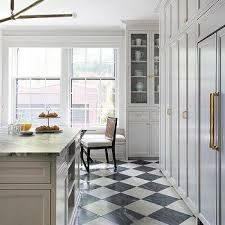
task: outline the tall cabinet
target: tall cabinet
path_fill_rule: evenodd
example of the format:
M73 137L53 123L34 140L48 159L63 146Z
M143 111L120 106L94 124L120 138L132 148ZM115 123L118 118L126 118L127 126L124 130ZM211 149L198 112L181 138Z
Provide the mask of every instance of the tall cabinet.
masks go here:
M224 20L225 0L209 0L205 1L185 0L169 0L161 2L160 13L160 56L161 60L160 71L160 84L161 88L160 101L161 112L160 113L160 163L162 171L198 219L200 224L209 225L225 225L225 191L225 131L225 84L225 24Z
M127 87L127 128L128 150L128 157L149 157L154 158L159 157L159 90L160 81L159 62L159 38L158 23L151 21L129 21L125 21L126 29L126 65Z

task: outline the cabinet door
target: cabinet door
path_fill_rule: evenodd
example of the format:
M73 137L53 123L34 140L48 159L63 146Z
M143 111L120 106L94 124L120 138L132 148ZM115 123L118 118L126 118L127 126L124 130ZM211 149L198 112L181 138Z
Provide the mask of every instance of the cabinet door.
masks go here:
M159 123L157 122L152 122L150 126L150 137L151 137L150 141L149 145L150 143L150 157L159 157Z
M0 220L2 225L41 225L50 225L50 190L0 190Z
M197 137L197 121L196 117L197 113L196 114L197 106L197 75L196 71L197 61L197 28L195 25L189 29L187 33L188 41L188 196L191 200L196 209L197 207Z
M129 122L129 156L132 157L145 157L149 156L149 125L145 123Z
M165 66L166 62L165 58L166 54L165 55L165 50L162 50L160 54L161 55L160 58L161 63L160 66L160 101L160 149L160 164L162 169L165 170L166 168L166 106L166 82Z
M166 40L170 39L171 37L171 6L170 4L166 7L165 12L165 19L166 29L165 27L166 31Z
M187 21L188 20L187 15L187 0L179 0L179 28L180 26L181 30Z
M178 71L178 43L176 42L172 44L171 49L171 74L172 84L171 82L172 88L171 87L172 96L171 100L172 110L172 128L171 133L172 131L171 140L172 138L171 148L172 164L171 162L172 168L172 177L173 177L176 184L177 186L179 182L178 173L179 166L178 168L179 156L178 136L179 128L179 95L178 90L179 92L178 86L179 82Z
M221 155L221 197L220 195L221 203L221 223L219 224L225 224L225 200L224 202L225 196L225 191L224 193L225 187L225 115L225 67L225 63L224 65L225 59L225 28L218 33L218 41L219 59L219 63L220 61L219 68L220 72L221 96L221 108L220 106L221 114L221 149L220 147Z
M168 176L171 176L171 75L170 71L171 65L171 50L169 47L166 52L166 169Z
M209 147L210 137L210 100L209 95L216 91L217 77L216 73L217 67L216 56L217 58L216 45L216 33L200 43L198 47L199 55L199 77L200 81L199 90L200 95L199 104L199 125L200 123L199 132L199 159L199 178L200 176L199 184L200 188L199 192L200 204L200 216L206 221L204 222L212 225L216 225L217 201L217 151L213 150Z
M172 25L171 32L172 34L170 35L174 36L177 33L178 29L178 0L173 0L171 3L171 8L172 6L171 11L172 9L171 18L171 27Z
M187 195L187 36L188 35L184 34L179 41L179 136L180 152L179 157L180 167L180 187L184 193L183 194Z
M197 3L199 2L195 0L188 0L188 7L187 5L188 9L188 20L190 20L194 18L194 17L197 13L198 7Z

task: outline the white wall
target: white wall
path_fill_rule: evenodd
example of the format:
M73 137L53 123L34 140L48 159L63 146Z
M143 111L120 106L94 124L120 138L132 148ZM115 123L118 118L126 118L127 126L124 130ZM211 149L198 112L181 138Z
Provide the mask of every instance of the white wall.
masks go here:
M125 72L125 47L124 34L123 30L112 30L108 29L104 30L92 31L78 30L80 31L71 30L73 31L65 30L49 30L45 29L35 30L26 30L4 30L2 35L4 48L3 49L3 81L4 83L2 91L3 94L2 99L3 108L2 109L2 116L1 121L4 126L9 123L11 119L11 105L10 101L11 89L10 87L11 81L9 74L8 63L8 48L13 47L59 47L63 48L78 47L113 47L119 49L119 57L118 80L117 89L118 103L117 108L118 106L119 128L125 128L126 103ZM66 85L67 76L63 83ZM63 74L68 74L65 70ZM67 105L63 105L64 109ZM68 120L65 115L66 120Z
M2 110L2 86L3 88L2 83L2 53L3 49L2 40L2 32L0 29L0 126L1 126Z

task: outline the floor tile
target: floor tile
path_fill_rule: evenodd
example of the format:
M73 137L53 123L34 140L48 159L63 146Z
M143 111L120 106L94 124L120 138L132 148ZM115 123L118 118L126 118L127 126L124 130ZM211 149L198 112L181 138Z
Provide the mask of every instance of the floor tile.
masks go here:
M99 217L98 216L98 215L87 210L80 208L78 208L78 211L76 220L75 224L77 225L81 225L93 220Z
M159 193L155 193L155 194L149 196L143 199L146 201L147 201L163 206L168 206L168 205L177 201L179 200L176 198L171 197L166 195L163 195Z
M83 208L92 212L93 213L98 214L96 215L102 216L115 210L121 207L119 206L114 204L103 200L99 200L101 201L98 201L94 203L84 206Z
M81 176L80 175L80 179L84 181L88 181L100 178L102 177L92 173L86 173L88 174L85 174Z
M100 199L91 195L84 193L82 193L81 196L80 202L80 206L84 206L88 204L90 204L99 200L100 200Z
M175 198L180 199L180 197L174 189L173 187L169 187L165 189L159 192L159 193L170 196Z
M190 218L190 216L186 214L182 213L179 212L171 209L165 208L163 208L153 213L148 217L150 217L152 218L168 224L171 225L179 225L186 220Z
M133 223L133 221L137 221L144 217L140 214L129 210L124 208L121 208L116 210L111 213L105 215L104 217L109 220L119 225L129 225Z
M107 186L106 187L115 191L122 192L123 192L130 189L134 187L135 186L124 183L118 182Z
M140 187L153 191L158 192L164 189L168 188L169 187L161 184L160 184L152 182L151 182L144 184L140 186Z
M135 164L131 162L129 162L127 163L122 165L122 167L129 168L127 169L131 169L141 166L139 164Z
M153 170L147 173L152 174L159 176L163 177L161 176L163 176L162 172L158 169L154 169L156 170Z
M114 183L117 182L113 180L105 177L103 177L93 180L90 181L90 182L100 186L106 186Z
M111 175L115 173L114 170L106 169L101 169L103 170L94 171L93 174L100 176L107 176Z
M138 199L142 199L155 193L155 192L145 189L139 187L135 187L135 188L130 189L122 193L138 198Z
M138 200L140 201L137 201L126 206L125 208L126 208L133 211L141 214L145 216L147 216L158 210L162 208L162 206L142 200Z
M162 177L153 174L145 173L143 174L142 174L136 177L149 181L154 181Z
M128 163L127 161L116 160L116 162L117 166L118 166ZM114 162L112 161L108 162L111 164L114 164Z
M136 221L133 223L131 224L134 225L168 225L164 223L157 220L153 219L149 217L144 217L144 218L138 221Z
M192 213L186 205L183 200L179 200L167 206L167 208L172 209L178 211L182 213L184 213L192 216L193 215Z
M91 221L91 222L86 223L85 225L118 225L114 223L113 223L110 221L102 217L100 217L96 219Z
M129 170L127 170L120 173L126 175L131 176L137 176L145 173L145 172L132 169Z
M164 185L171 186L167 179L164 177L162 177L153 181L156 183L163 184Z
M137 201L139 199L128 195L127 195L123 193L119 193L119 194L114 195L103 200L108 201L115 204L120 206L123 207L127 205Z
M188 219L179 225L197 225L197 222L195 217L192 217Z
M155 168L153 168L145 166L140 166L133 169L145 172L149 172L155 170Z
M144 165L149 164L149 162L144 160L138 160L131 162L135 164Z
M112 179L114 180L119 181L121 181L129 178L131 177L120 173L116 173L114 174L113 174L109 176L106 177Z
M147 165L145 166L147 166L158 169L160 168L160 165L157 163L152 163Z
M109 189L105 187L100 187L102 188L95 189L89 192L89 194L100 199L103 199L109 197L113 195L118 194L118 192L114 190Z
M121 181L123 183L129 184L135 186L139 186L149 182L149 181L135 177L131 177L131 178Z
M93 184L89 182L84 182L80 184L81 193L82 192L87 192L98 188L102 186L100 186L95 184Z

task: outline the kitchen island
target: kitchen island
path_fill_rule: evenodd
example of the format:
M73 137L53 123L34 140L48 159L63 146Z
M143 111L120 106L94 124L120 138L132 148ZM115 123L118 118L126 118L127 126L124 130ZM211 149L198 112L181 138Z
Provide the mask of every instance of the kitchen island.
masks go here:
M36 134L32 136L27 136L9 135L5 129L0 130L0 225L73 225L75 219L77 206L79 202L79 165L80 147L78 142L80 135L78 129L65 128L62 133L54 134Z

